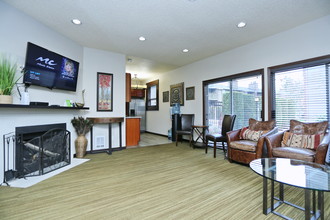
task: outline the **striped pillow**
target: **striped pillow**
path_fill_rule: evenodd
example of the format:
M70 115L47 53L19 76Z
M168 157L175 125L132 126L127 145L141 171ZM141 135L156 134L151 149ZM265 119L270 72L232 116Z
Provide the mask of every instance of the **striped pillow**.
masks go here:
M244 127L246 128L242 128L240 134L240 139L256 141L258 141L261 136L262 135L268 131L254 131L247 128L249 127Z
M324 134L308 135L299 134L295 134L290 132L285 132L283 138L282 142L282 146L287 147L296 147L310 149L316 150L322 141Z

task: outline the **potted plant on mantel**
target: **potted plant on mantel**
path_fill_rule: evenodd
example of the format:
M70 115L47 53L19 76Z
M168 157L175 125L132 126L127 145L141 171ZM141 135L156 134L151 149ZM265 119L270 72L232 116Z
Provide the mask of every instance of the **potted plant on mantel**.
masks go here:
M78 158L82 158L85 156L86 152L87 145L88 141L86 137L85 136L90 130L93 125L93 123L91 120L83 118L84 117L77 117L79 118L74 117L71 121L72 124L78 136L76 140L75 141L76 157Z
M18 67L17 63L11 61L10 59L3 55L1 55L0 58L0 103L3 104L11 104L13 103L12 94L12 90L14 86L20 77L17 79L15 79L16 72Z

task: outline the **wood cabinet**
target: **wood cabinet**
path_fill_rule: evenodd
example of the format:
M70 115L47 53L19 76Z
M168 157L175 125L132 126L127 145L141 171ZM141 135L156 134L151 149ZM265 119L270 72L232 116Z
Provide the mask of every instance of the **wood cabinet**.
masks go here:
M130 73L126 73L126 103L131 101L131 75Z
M126 118L126 146L137 146L140 140L140 122L141 118L139 117L134 117L130 118Z
M145 96L145 89L131 89L131 97L134 98L144 98Z

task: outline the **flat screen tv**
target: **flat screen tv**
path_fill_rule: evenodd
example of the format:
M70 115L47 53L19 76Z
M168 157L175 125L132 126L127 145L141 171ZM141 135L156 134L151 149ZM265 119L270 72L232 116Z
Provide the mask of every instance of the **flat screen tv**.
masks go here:
M28 42L27 44L27 48L25 64L25 72L24 76L23 83L45 87L52 89L59 89L71 91L76 91L77 82L78 76L79 63L71 59L58 54L41 47L32 43Z

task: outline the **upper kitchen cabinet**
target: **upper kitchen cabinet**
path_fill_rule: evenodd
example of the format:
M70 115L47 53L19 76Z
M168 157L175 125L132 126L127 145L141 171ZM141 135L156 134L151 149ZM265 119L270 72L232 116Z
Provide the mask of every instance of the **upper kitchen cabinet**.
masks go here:
M145 95L145 89L131 89L131 97L134 98L139 98L144 99Z

